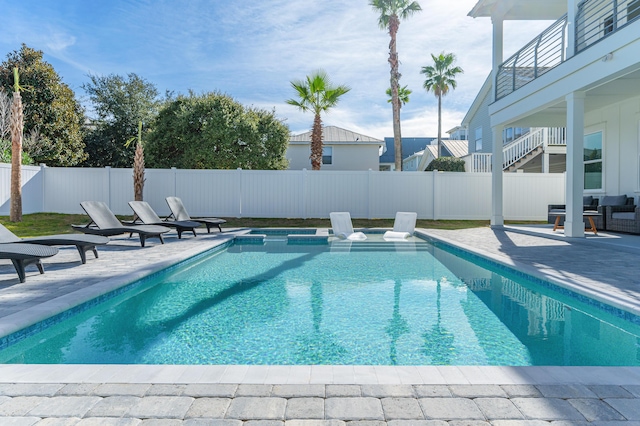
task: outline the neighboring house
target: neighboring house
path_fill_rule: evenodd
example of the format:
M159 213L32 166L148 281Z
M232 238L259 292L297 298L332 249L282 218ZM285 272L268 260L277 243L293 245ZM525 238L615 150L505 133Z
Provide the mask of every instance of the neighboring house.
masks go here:
M407 158L404 163L403 170L410 171L424 171L433 160L438 157L438 149L437 144L426 146L425 150L415 154ZM461 158L468 154L467 140L442 140L442 157L454 157ZM409 168L414 165L412 164L415 163L415 167Z
M404 137L401 139L402 143L402 149L403 159L422 151L429 145L430 145L435 138L431 137L417 137L413 138L409 137ZM395 171L395 156L394 137L386 137L384 140L386 147L386 151L380 158L379 171Z
M323 126L323 157L321 170L378 170L380 155L384 152L385 146L384 141L334 126ZM286 157L289 161L289 170L311 169L310 154L311 131L296 135L292 135L286 152Z
M566 127L566 181L565 188L567 211L564 232L567 237L583 237L585 232L582 211L583 194L597 196L625 194L634 197L640 190L640 0L480 0L468 15L475 17L490 17L493 28L492 88L487 89L493 94L488 109L492 140L501 140L505 128ZM510 58L503 61L503 24L504 20L557 20L551 26ZM492 167L492 226L503 226L503 167ZM503 150L501 144L493 144L492 164L502 165Z
M504 129L501 139L503 150L503 170L508 171L530 172L563 173L566 168L565 163L566 145L564 128L534 128L509 126ZM493 100L493 87L491 73L485 81L479 92L462 122L462 127L467 128L469 133L468 144L468 155L464 157L466 172L491 172L491 154L493 147L493 139L489 113L489 106Z

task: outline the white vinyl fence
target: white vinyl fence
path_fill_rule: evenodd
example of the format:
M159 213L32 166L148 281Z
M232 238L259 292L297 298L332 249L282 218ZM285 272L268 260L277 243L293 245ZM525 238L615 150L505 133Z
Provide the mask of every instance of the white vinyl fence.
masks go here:
M270 171L147 169L145 173L144 199L162 216L170 214L165 201L166 196L179 196L192 216L279 218L328 218L331 211L349 211L354 218L394 218L396 211L416 211L420 219L489 219L491 212L491 175L486 173L349 171ZM98 168L63 168L23 166L23 212L83 213L79 203L86 200L105 201L116 214L132 214L127 202L133 199L132 169ZM547 204L563 204L565 199L565 174L504 173L504 219L521 220L547 220ZM10 164L0 164L0 215L8 215L10 191Z

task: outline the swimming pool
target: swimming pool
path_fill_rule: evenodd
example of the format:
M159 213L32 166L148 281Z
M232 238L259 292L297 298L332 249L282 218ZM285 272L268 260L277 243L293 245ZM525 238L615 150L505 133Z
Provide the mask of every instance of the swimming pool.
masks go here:
M480 265L462 252L445 245L416 239L409 242L385 243L372 236L368 242L292 245L283 240L257 244L234 244L140 282L127 291L1 350L0 361L8 363L270 364L457 365L638 365L639 325L636 317L631 322L573 295L490 264Z

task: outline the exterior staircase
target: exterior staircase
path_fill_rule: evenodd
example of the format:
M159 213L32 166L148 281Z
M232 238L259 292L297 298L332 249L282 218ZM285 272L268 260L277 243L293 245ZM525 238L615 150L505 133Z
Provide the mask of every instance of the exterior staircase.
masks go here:
M529 132L517 139L503 146L503 170L510 172L516 171L523 166L543 153L548 146L566 146L566 133L564 128L531 128ZM478 173L487 173L491 172L491 153L473 153L466 157L466 169L471 172Z

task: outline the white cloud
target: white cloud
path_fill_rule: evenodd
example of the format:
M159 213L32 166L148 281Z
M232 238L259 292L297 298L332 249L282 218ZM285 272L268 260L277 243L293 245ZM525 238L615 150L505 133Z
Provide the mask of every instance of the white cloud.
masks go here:
M294 95L289 83L319 68L325 69L335 83L349 85L351 90L334 110L323 117L325 123L341 126L378 138L392 135L391 108L384 90L389 87L388 32L378 28L377 15L366 0L346 1L338 0L267 0L260 2L241 0L226 2L215 0L115 0L92 6L82 0L54 0L39 8L37 0L11 3L6 13L11 35L0 35L0 47L8 51L18 49L20 41L45 51L56 68L71 68L63 78L74 88L80 87L89 71L100 74L135 72L157 85L158 89L185 92L189 89L199 92L217 90L230 94L244 103L275 110L294 132L309 130L313 117L287 105L284 101ZM401 62L402 83L414 91L410 103L403 107L403 136L435 136L437 131L436 98L423 90L420 69L431 61L430 53L454 52L465 73L458 78L458 88L443 99L443 131L458 125L491 69L491 24L489 19L473 19L466 16L477 0L421 0L423 10L401 23L398 35L398 49ZM505 23L505 58L517 50L550 23Z

